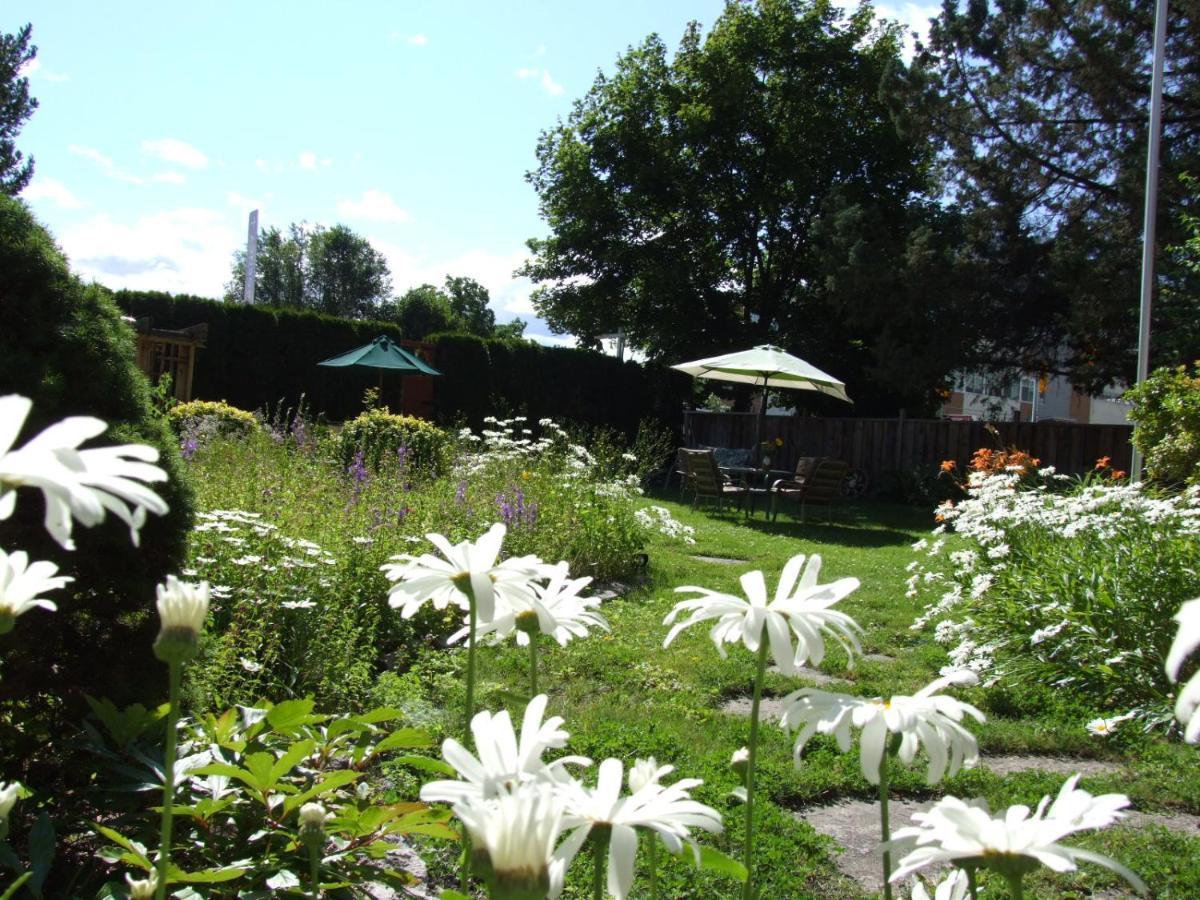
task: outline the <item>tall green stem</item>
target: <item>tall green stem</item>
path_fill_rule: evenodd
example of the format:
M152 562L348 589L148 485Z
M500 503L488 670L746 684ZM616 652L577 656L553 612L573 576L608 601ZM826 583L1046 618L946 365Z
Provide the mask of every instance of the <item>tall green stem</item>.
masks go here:
M880 811L882 840L885 846L883 857L884 900L892 900L892 892L890 880L892 869L890 848L886 846L890 839L889 806L889 752L885 750L880 760L879 781Z
M157 879L156 900L165 900L166 895L172 837L173 804L175 789L175 771L178 715L182 664L179 660L168 661L169 677L169 707L167 716L164 757L164 782L160 832L160 847L157 865L158 875Z
M1009 884L1011 900L1023 900L1023 876L1019 874L1008 875L1007 879Z
M464 726L464 746L470 746L470 729L471 721L474 715L474 694L475 682L477 609L473 593L470 592L468 644L468 655Z
M320 890L319 869L321 845L316 841L308 841L308 847L310 870L311 892L312 900L319 900L320 896Z
M752 703L749 745L749 755L746 776L746 794L744 864L747 874L743 892L743 900L749 900L752 896L752 882L753 834L754 824L753 817L755 793L755 775L759 722L759 712L769 646L765 626L761 635Z
M606 869L606 852L608 848L608 835L601 835L602 829L594 826L589 837L593 847L593 879L592 890L593 900L603 900Z
M538 696L538 635L536 632L529 634L530 650L530 698Z
M977 900L978 894L978 890L976 880L976 872L974 867L966 867L965 869L968 885L968 889L971 900Z
M651 900L658 900L656 861L658 839L655 833L649 832L646 836L648 843L648 859Z

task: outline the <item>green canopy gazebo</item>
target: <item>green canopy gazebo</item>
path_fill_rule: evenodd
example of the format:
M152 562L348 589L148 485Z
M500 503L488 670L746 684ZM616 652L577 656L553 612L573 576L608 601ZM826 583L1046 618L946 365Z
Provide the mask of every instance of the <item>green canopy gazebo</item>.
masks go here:
M383 387L384 370L395 371L402 375L416 375L441 376L441 372L422 360L415 354L405 349L385 335L380 335L369 343L318 363L319 366L332 367L347 367L356 366L379 369L379 389Z

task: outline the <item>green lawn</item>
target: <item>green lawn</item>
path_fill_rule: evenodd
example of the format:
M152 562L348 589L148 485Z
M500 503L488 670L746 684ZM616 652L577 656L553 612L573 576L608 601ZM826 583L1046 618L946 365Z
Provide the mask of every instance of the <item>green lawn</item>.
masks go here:
M821 581L855 575L863 586L838 606L865 628L864 652L892 656L892 661L860 660L852 671L836 646L821 669L851 681L850 692L872 695L911 693L937 675L946 653L927 636L908 630L918 610L904 595L905 565L914 557L910 545L931 528L929 513L877 502L849 506L802 526L783 515L777 523L733 513L694 512L668 495L656 500L697 530L694 547L661 538L650 545L647 577L622 598L604 604L614 631L544 652L540 686L551 693L550 711L565 716L573 750L598 760L611 755L627 761L651 755L676 767L676 776L705 779L695 796L724 813L727 831L707 840L731 855L740 854L743 808L728 796L738 781L727 763L733 751L747 742L749 720L722 713L722 701L751 693L754 660L738 646L722 661L702 626L689 630L664 651L662 620L677 599L672 589L690 584L739 593L738 576L749 569L762 568L771 587L787 559L797 553L819 553L825 561ZM1141 811L1200 813L1200 781L1194 748L1137 735L1122 735L1121 743L1103 743L1085 733L1082 723L1100 712L1075 697L1054 691L1013 691L1002 684L959 693L988 713L988 724L974 727L984 754L1031 753L1112 759L1125 767L1118 775L1084 779L1080 785L1093 792L1125 791ZM790 741L776 725L762 729L757 875L763 898L864 896L856 883L842 876L834 865L836 845L793 816L795 810L844 798L873 799L876 791L859 774L857 751L841 756L830 739L811 740L799 769L793 766ZM1118 830L1068 841L1110 854L1142 875L1156 897L1200 897L1200 839L1157 828ZM1061 786L1064 776L1027 772L1003 778L982 769L965 772L932 790L923 783L922 754L912 770L895 771L893 797L983 796L995 807L1021 802L1031 804ZM506 647L481 653L481 703L488 708L519 706L510 693L525 685L527 654ZM734 897L735 885L671 859L660 877L661 897ZM1028 896L1076 897L1119 886L1107 870L1089 866L1078 875L1036 879ZM417 668L434 704L457 710L457 679L447 676L463 656L434 652ZM581 858L574 866L566 897L585 897L589 863ZM768 674L767 693L781 695L805 683ZM695 554L745 559L739 566L698 560ZM435 870L448 864L453 851L433 852ZM987 884L986 896L1004 896L1003 887Z

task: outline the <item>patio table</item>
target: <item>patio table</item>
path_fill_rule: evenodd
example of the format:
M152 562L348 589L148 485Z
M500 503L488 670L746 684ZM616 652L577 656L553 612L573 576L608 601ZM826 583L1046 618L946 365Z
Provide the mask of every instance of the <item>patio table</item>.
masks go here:
M724 466L719 468L722 473L739 480L747 485L747 498L746 512L747 516L753 515L756 502L759 498L766 500L770 495L770 486L775 480L795 475L792 470L763 469L754 467L738 466Z

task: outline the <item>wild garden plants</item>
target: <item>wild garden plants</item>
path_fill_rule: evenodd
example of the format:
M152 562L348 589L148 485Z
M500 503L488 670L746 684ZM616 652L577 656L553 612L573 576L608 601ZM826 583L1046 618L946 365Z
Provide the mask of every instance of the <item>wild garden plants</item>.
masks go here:
M720 833L722 814L692 796L701 783L654 759L592 761L570 753L564 719L546 715L551 697L539 691L538 653L548 637L562 645L611 627L570 559L548 565L529 539L531 503L539 521L581 514L553 508L562 500L628 514L626 523L601 526L633 548L639 535L628 476L596 478L597 461L586 449L555 437L536 442L510 422L472 442L483 446L452 459L444 484L422 483L398 452L393 473L383 476L360 460L340 475L341 502L360 540L338 543L338 535L291 536L289 514L255 510L209 510L200 520L190 578L217 572L235 585L168 577L157 593L160 630L153 652L167 666L168 704L157 710L91 701L97 722L86 737L96 768L96 833L109 843L102 857L128 875L104 884L101 897L175 897L361 894L372 882L402 888L412 879L394 860L397 836L416 835L463 841L462 894L479 885L492 897L519 900L558 896L578 855L589 856L592 897L631 895L639 852L644 852L650 897L657 897L657 845L741 882L742 897L755 897L755 802L763 684L769 658L785 677L822 660L831 639L853 660L862 630L838 605L860 586L853 577L821 583L822 558L799 554L785 564L772 595L761 570L741 575L742 597L691 585L664 621L666 647L693 625L713 620L710 636L723 658L728 644L742 644L756 659L748 746L734 755L746 820L740 864L697 841L697 832ZM1016 805L994 818L982 804L948 796L894 832L888 817L889 772L925 751L930 786L978 761L978 745L967 725L984 714L945 691L996 677L1002 662L956 666L911 696L867 697L802 688L785 697L781 727L796 731L795 762L815 734L830 735L846 753L857 729L862 776L879 787L884 889L941 862L955 868L936 896L977 896L979 871L989 870L1020 898L1026 876L1040 866L1067 872L1083 861L1107 866L1142 891L1139 877L1105 856L1061 843L1068 835L1117 823L1130 803L1122 794L1091 795L1072 778L1034 810ZM238 683L212 678L213 671L279 669L298 647L317 657L324 628L303 622L344 574L357 572L357 588L378 587L379 630L426 615L426 628L468 642L461 734L443 741L441 761L419 752L432 742L389 707L356 714L323 715L311 697L245 702L218 714L205 709L205 694L279 688L278 677ZM69 551L73 524L96 525L109 512L129 525L134 540L147 515L167 512L151 485L165 480L152 449L139 445L80 450L80 443L105 431L103 421L76 417L62 421L15 449L30 402L16 396L0 398L0 518L11 515L23 487L42 491L50 534ZM507 711L475 710L479 641L510 638L529 648L529 684L519 732ZM19 629L22 615L55 611L47 594L66 586L55 565L0 550L0 630ZM1023 521L972 513L969 499L951 517L965 537L981 542L970 575L992 574L974 599L988 597L1026 551L1012 536L999 554L988 526L1019 532ZM411 770L448 776L422 785L419 803L385 799L367 776L384 758ZM1153 659L1175 680L1200 642L1200 598L1179 609L1176 642ZM1142 523L1194 536L1194 494L1138 503ZM7 844L0 844L0 862L17 873L6 895L45 884L49 863L44 834L27 866ZM1007 480L984 497L989 511L1027 506L1013 493L1033 492L1036 510L1054 509L1052 495ZM1175 705L1188 741L1200 740L1200 676L1193 675ZM486 504L458 521L470 490L511 479L521 494L497 492L490 525L479 528ZM287 436L275 446L302 472L317 471L319 446ZM1079 496L1106 540L1114 538L1109 496L1084 487ZM250 465L254 461L219 435L194 455L197 467L226 452ZM387 516L372 530L369 504L407 502L415 494L405 517ZM0 784L0 833L24 789ZM410 526L440 517L456 526L414 538ZM161 792L157 833L147 815L146 793ZM256 481L257 492L293 490L286 481ZM195 676L191 714L184 716L185 676ZM390 492L372 493L372 482L387 478ZM917 583L951 579L917 571ZM274 630L288 635L271 648L265 642ZM538 493L541 480L565 485Z

